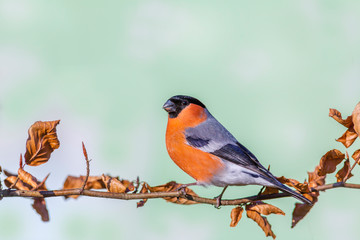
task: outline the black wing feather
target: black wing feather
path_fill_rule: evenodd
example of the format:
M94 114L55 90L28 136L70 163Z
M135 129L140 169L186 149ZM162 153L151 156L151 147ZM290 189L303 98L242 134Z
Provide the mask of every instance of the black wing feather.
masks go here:
M199 138L195 138L190 136L186 136L186 140L188 143L190 145L197 148L200 148L205 146L208 145L208 144L210 140L203 139Z
M223 159L231 162L235 164L240 165L259 174L272 182L273 182L274 178L274 177L268 170L264 168L253 154L245 147L239 143L237 141L236 145L230 144L228 144L217 150L210 153L212 154L219 157Z
M254 164L254 162L247 153L243 149L238 146L231 144L227 144L221 148L211 153L212 154L232 162L236 164L244 165L245 166Z

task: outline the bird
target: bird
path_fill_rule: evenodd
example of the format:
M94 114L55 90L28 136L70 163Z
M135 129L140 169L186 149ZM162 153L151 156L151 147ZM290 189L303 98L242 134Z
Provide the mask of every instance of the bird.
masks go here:
M266 187L276 188L307 204L312 205L311 201L299 193L291 189L279 182L273 174L261 164L254 154L250 152L247 148L237 141L235 137L211 114L203 103L194 97L183 95L177 95L168 99L162 107L168 114L168 119L166 131L166 146L169 156L175 163L179 167L186 173L196 180L195 182L181 185L182 189L189 186L198 185L207 186L212 185L224 188L219 196L215 197L217 203L216 207L220 207L221 199L228 186L258 185Z

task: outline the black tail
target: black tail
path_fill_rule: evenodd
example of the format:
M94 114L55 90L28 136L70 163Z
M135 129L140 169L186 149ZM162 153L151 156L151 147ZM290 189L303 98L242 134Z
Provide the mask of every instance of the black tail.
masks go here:
M291 189L284 185L279 182L281 184L277 184L277 187L282 191L288 193L295 198L309 205L313 205L311 201L299 193L294 191L294 190Z
M313 203L308 199L299 193L291 189L278 181L269 171L265 169L261 169L266 175L269 178L267 178L274 186L275 187L286 193L290 194L290 195L306 204L311 205L313 205Z

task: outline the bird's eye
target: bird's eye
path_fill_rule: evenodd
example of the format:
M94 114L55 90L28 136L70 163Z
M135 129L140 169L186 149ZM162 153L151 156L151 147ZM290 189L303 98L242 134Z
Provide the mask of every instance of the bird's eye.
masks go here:
M183 106L187 105L187 101L182 101L182 105L185 105Z

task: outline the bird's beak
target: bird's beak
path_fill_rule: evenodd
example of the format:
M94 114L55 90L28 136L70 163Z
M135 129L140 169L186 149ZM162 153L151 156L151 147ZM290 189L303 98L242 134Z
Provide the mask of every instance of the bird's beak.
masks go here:
M168 101L163 105L163 109L169 113L171 112L175 112L176 108L175 104L171 101L170 100L166 100Z

